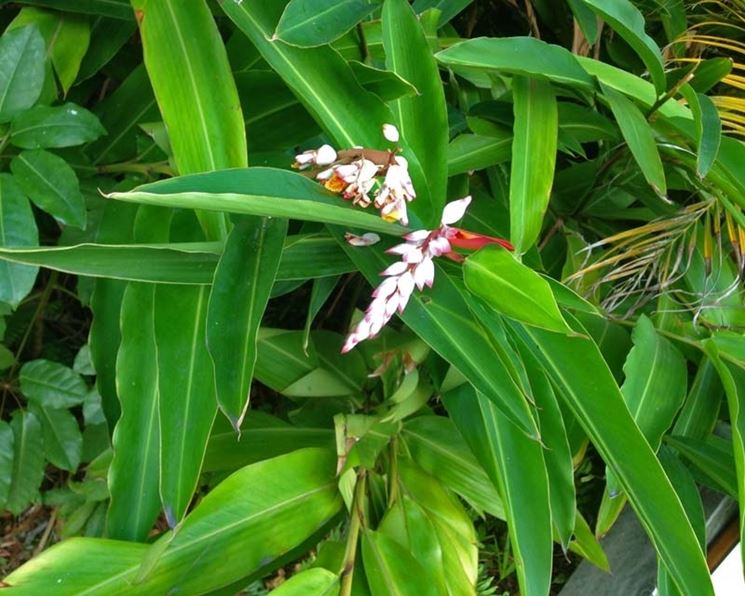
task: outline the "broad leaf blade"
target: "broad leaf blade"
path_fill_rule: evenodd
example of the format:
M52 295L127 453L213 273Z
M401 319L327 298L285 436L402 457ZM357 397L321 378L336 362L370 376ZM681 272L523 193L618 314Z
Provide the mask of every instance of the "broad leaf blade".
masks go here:
M76 418L66 409L56 409L34 405L30 409L41 423L44 445L44 452L47 459L58 468L72 472L76 471L81 460L83 444L83 439Z
M364 0L291 0L286 6L277 26L274 37L289 44L304 47L318 46L330 43L341 36L370 14L376 9L376 5Z
M406 422L402 433L402 437L413 460L424 470L467 501L474 507L501 519L505 518L504 509L499 494L483 469L474 457L465 441L449 418L440 416L418 416Z
M19 409L14 412L10 425L13 432L13 456L12 479L7 497L6 506L7 510L16 515L20 514L38 494L38 490L43 478L44 470L44 454L41 424L33 413Z
M385 0L382 17L383 27L383 40L386 56L386 67L412 84L417 90L417 95L398 98L390 104L406 147L410 149L416 157L426 177L417 176L415 171L413 181L418 194L417 200L421 200L423 192L430 197L424 197L431 206L431 211L424 219L425 226L433 227L438 222L445 200L445 192L447 188L447 169L446 158L448 142L448 123L444 93L437 66L423 30L407 0Z
M206 496L184 522L177 533L164 535L153 547L118 541L85 538L62 541L4 579L12 586L35 593L51 590L62 596L90 593L123 593L129 591L151 594L180 590L189 594L206 593L227 586L261 569L305 541L339 512L342 505L334 478L335 456L330 450L306 449L247 467L230 476ZM144 563L146 567L144 577L141 571Z
M158 489L160 447L158 409L158 376L153 312L155 286L132 282L125 290L121 307L121 341L117 358L117 373L121 414L112 437L113 455L108 474L108 482L111 499L107 516L107 536L123 540L144 541L148 534L160 510L160 499Z
M45 77L46 49L44 40L35 25L28 26L8 31L0 38L0 122L8 122L18 113L31 107L36 101L41 93Z
M231 212L241 214L300 219L360 227L373 231L391 234L401 234L405 229L398 225L386 222L378 216L351 206L348 202L328 192L319 184L297 173L272 168L254 167L186 176L144 185L128 193L111 193L110 198L138 203Z
M645 19L641 12L628 0L584 0L584 3L605 20L638 54L648 69L658 94L662 94L666 89L666 80L661 52L655 41L645 32Z
M15 246L34 246L38 244L38 231L30 204L11 175L4 173L0 175L0 247ZM0 262L0 300L14 307L27 295L32 288L38 272L38 267Z
M554 92L550 84L537 78L528 78L516 76L512 82L515 121L514 119L510 184L510 223L511 239L517 254L523 254L534 244L540 233L553 182L558 136L558 111Z
M26 149L51 148L58 148L74 146L93 141L106 132L96 116L90 112L73 103L68 103L57 107L37 106L24 112L14 119L10 131L12 145Z
M85 229L87 217L84 199L80 191L78 179L74 171L63 158L40 149L22 152L11 161L11 169L16 180L23 191L36 205L63 223Z
M145 62L168 133L178 171L183 174L246 166L247 152L245 132L239 99L223 43L209 8L204 0L198 0L187 6L173 0L164 0L160 2L148 2L143 11L140 26ZM208 239L215 240L225 236L226 224L223 215L203 214L199 217Z
M216 412L216 405L213 366L206 346L205 335L208 287L186 287L171 285L157 285L155 291L154 314L157 345L159 412L161 436L160 492L168 522L173 528L183 516L196 487L209 434Z
M510 537L517 563L517 571L522 594L531 595L546 594L550 589L552 562L552 534L548 479L540 443L530 439L496 410L492 403L479 394L467 383L443 396L444 403L455 423L502 496ZM531 499L525 499L525 495L531 495Z
M67 408L82 404L88 392L88 388L80 375L68 367L56 362L42 359L25 362L20 371L19 378L23 395L30 401L46 407L56 409Z
M585 338L559 335L533 328L512 326L515 334L539 359L558 388L563 399L582 425L603 458L612 468L647 532L681 590L685 593L712 594L711 580L697 540L683 509L659 462L641 432L635 424L612 375L593 341ZM574 328L581 332L579 324Z
M487 247L466 259L464 267L464 278L467 288L485 301L497 311L518 321L561 333L572 333L561 313L547 281L531 269L520 262L508 251L500 247Z
M632 154L647 181L658 194L665 195L667 191L667 186L663 166L655 140L653 130L638 107L621 93L603 84L603 93L609 104Z
M504 38L479 38L463 41L435 55L437 60L446 66L456 69L463 67L487 72L508 73L518 75L544 77L556 82L588 89L594 88L594 84L590 76L586 73L572 54L561 46L546 43L532 37L508 37Z
M258 329L274 283L287 230L287 220L275 218L244 217L237 222L227 239L224 252L217 267L208 306L206 339L208 349L214 365L217 399L218 404L235 428L239 428L247 407L255 362Z

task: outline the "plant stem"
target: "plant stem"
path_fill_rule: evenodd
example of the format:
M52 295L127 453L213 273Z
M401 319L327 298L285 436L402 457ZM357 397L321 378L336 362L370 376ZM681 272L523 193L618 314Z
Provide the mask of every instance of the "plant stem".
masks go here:
M350 524L347 539L343 566L341 576L340 596L350 596L352 588L353 575L359 538L359 533L364 517L363 506L366 484L366 470L361 470L358 475L352 507Z
M398 460L397 455L398 441L396 436L394 436L389 444L390 452L389 485L388 504L389 508L395 504L399 497L398 474Z

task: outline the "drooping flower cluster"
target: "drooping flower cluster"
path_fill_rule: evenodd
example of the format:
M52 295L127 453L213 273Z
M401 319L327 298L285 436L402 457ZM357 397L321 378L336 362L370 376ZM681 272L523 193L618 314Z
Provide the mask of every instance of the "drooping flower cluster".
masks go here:
M407 203L415 200L416 194L408 170L408 161L402 156L397 154L398 149L385 151L358 147L337 152L331 145L324 145L318 149L306 151L296 156L293 168L300 170L316 169L314 176L327 189L364 208L372 204L379 210L383 218L390 221L396 221L408 226ZM388 141L396 144L399 140L399 133L395 126L386 123L383 127L384 135Z
M399 255L401 259L388 267L380 274L386 278L373 292L373 299L362 318L348 336L342 348L343 353L350 351L360 342L375 337L396 311L403 312L415 288L422 290L426 287L432 287L435 273L434 258L443 256L458 262L463 260L462 256L454 251L454 247L473 249L489 244L496 243L508 249L513 249L507 241L467 231L451 226L462 218L472 198L468 196L447 204L443 212L440 226L434 230L418 230L404 236L405 242L389 249L387 253ZM358 246L368 244L354 244Z
M386 268L380 275L386 278L373 292L373 299L362 318L348 336L342 348L343 353L350 351L360 342L375 337L396 312L403 313L415 288L420 291L433 285L435 273L434 259L441 256L460 263L465 258L453 248L473 250L495 243L511 250L512 246L505 240L463 230L452 225L461 219L472 198L468 196L445 205L440 226L434 230L417 230L404 236L405 242L391 248L386 252L400 256L400 260ZM373 203L384 219L408 225L407 204L416 198L406 159L398 154L401 149L386 150L368 149L359 147L337 151L328 144L296 155L293 168L307 172L331 191L364 208ZM381 240L377 234L367 233L360 236L348 233L344 236L350 245L358 247L370 246ZM382 133L389 142L397 145L400 134L394 125L384 124Z

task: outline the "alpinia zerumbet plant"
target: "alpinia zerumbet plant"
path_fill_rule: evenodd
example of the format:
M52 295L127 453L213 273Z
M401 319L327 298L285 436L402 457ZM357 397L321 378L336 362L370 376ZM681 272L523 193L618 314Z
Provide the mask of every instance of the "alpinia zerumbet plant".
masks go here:
M498 244L511 251L512 245L505 240L471 232L451 226L463 217L471 199L470 195L445 205L441 219L441 224L436 230L416 230L404 236L405 242L389 249L387 253L400 255L401 260L389 266L380 274L386 278L373 292L373 299L362 318L347 337L342 349L343 354L350 351L361 341L375 337L396 311L403 312L415 288L421 291L433 285L435 272L434 258L442 256L461 263L464 257L456 252L454 248L475 250L489 244ZM328 189L365 208L372 204L379 209L384 219L408 225L406 205L417 197L409 174L407 161L397 153L400 149L384 151L361 148L339 151L327 144L317 149L306 151L296 156L293 168L301 170L316 169L314 176ZM372 232L359 236L348 233L345 238L351 245L359 247L369 246L379 241L379 237ZM397 144L400 133L393 124L383 124L383 132L387 140Z

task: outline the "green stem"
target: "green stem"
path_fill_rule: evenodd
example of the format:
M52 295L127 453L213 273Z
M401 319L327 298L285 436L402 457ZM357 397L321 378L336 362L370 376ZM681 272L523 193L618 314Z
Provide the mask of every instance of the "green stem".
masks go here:
M389 444L390 452L389 484L388 506L391 508L395 504L399 497L398 468L398 461L397 454L398 442L397 437L394 436Z
M350 524L347 539L341 577L340 596L350 596L352 588L353 577L360 529L364 520L363 503L365 495L366 483L366 470L361 470L358 475L352 507Z
M126 162L96 166L98 173L139 173L144 175L159 174L174 176L174 173L167 161L147 163Z

